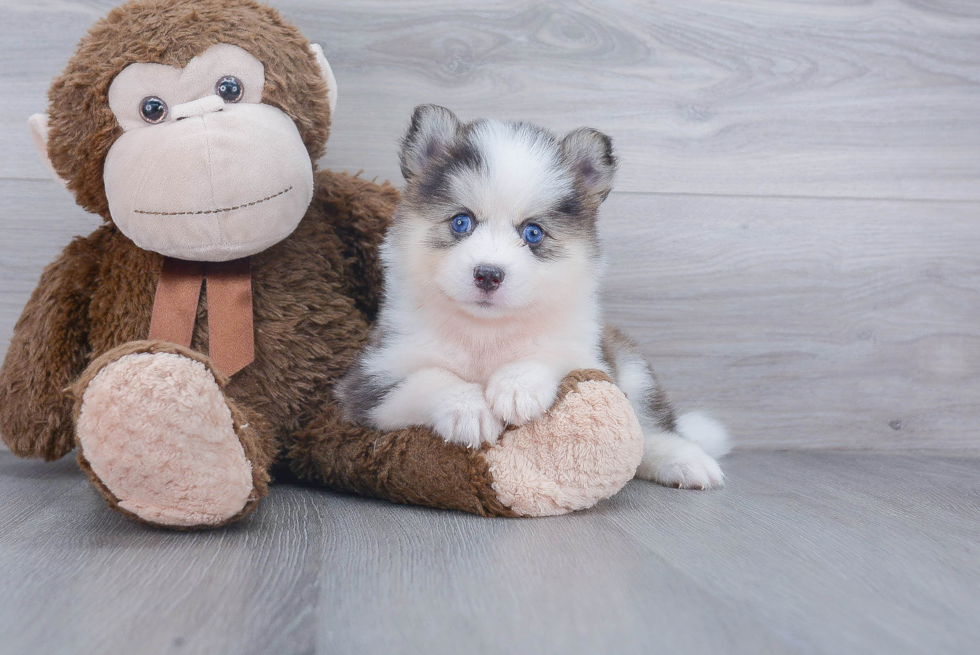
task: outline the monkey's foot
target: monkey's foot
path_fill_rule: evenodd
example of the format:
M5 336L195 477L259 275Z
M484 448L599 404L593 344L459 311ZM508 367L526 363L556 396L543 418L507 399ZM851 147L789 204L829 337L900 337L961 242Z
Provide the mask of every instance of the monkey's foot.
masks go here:
M253 471L241 438L250 425L241 422L241 414L221 391L226 379L210 367L205 357L181 347L160 342L130 342L102 356L92 364L76 385L76 431L79 461L108 502L122 512L147 523L185 529L215 527L244 516L258 503L259 495Z
M575 371L563 380L554 406L540 418L519 428L506 431L494 446L488 447L483 451L493 479L492 487L501 503L520 515L529 516L557 515L590 507L619 491L634 475L643 455L643 438L640 426L626 397L603 372L595 371Z

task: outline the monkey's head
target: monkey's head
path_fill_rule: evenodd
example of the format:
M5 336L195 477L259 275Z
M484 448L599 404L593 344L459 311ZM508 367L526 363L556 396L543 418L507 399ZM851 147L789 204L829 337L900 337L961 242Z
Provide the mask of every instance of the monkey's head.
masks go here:
M136 0L117 8L93 26L50 89L48 115L34 115L29 121L34 141L56 175L66 184L82 207L112 222L141 248L188 260L223 261L258 253L290 235L305 214L312 197L314 161L324 152L337 85L319 46L312 45L272 9L248 0Z

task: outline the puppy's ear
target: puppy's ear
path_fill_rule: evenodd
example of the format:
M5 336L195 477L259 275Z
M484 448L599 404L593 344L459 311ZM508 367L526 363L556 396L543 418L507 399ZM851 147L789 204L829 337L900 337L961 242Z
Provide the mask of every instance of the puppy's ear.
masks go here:
M450 110L436 105L421 105L415 108L409 128L401 143L400 160L401 170L406 182L417 175L435 160L445 154L463 128L462 124Z
M577 184L581 185L589 194L597 196L601 203L611 190L617 166L617 161L613 151L611 138L602 132L589 128L582 128L571 132L563 139L561 146L563 154L576 179Z

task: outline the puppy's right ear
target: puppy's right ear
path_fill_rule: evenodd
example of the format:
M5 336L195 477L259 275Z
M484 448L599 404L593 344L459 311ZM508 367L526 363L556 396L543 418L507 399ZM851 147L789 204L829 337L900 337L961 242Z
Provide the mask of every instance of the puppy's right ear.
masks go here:
M415 108L409 128L401 143L400 160L401 171L406 181L416 176L435 160L444 155L462 130L463 125L451 111L443 107L435 105L421 105Z

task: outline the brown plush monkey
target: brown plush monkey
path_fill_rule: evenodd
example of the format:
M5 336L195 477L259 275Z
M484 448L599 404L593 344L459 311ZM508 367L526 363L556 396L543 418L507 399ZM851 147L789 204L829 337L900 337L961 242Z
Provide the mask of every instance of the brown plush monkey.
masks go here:
M556 406L537 423L507 432L496 445L475 451L452 445L421 428L383 434L342 422L331 388L364 344L382 292L377 247L398 196L393 187L313 168L324 149L337 88L323 54L273 10L247 0L143 0L123 5L95 24L50 90L48 114L30 120L36 143L81 206L106 220L92 235L76 238L44 272L18 323L0 375L0 432L17 455L57 459L77 447L79 463L112 507L146 523L182 528L214 527L243 517L256 507L277 464L303 481L401 502L504 516L557 514L590 506L618 491L633 475L643 450L639 427L623 395L599 372L575 372L565 380Z

